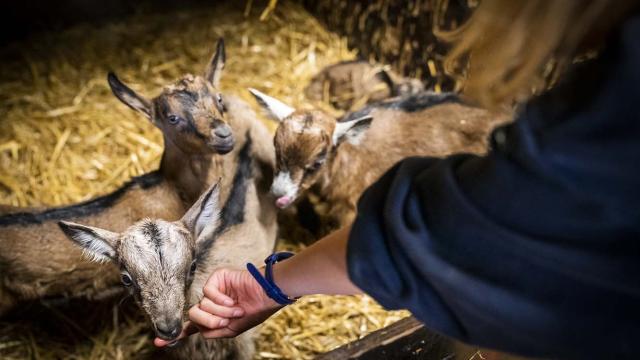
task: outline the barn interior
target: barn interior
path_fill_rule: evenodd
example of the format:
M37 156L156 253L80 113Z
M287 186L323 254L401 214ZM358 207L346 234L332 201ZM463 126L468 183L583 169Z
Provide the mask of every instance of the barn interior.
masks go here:
M155 95L162 85L186 73L201 72L221 36L227 45L227 61L221 88L245 99L260 114L258 107L246 88L258 87L296 107L319 106L339 116L342 112L325 103L312 103L305 97L304 88L314 74L327 66L344 60L364 59L388 65L400 74L422 79L428 88L437 92L456 89L456 81L442 72L442 57L447 47L430 31L433 20L454 28L476 4L472 1L444 2L412 0L396 1L281 0L261 1L148 1L144 2L76 0L55 1L29 0L7 4L2 14L5 30L0 37L0 204L16 206L59 206L79 202L113 191L132 177L157 169L163 147L161 133L148 121L124 106L112 95L106 80L107 71L115 71L137 91ZM101 301L69 298L46 299L21 305L0 320L0 357L4 359L104 359L151 358L158 354L151 342L153 335L132 299L120 294ZM410 315L405 311L386 311L368 296L310 296L285 309L260 328L256 357L267 359L311 359ZM282 249L300 249L306 245L294 236L281 235L278 246ZM434 4L451 8L441 20L432 18ZM261 118L272 131L277 126L272 120Z

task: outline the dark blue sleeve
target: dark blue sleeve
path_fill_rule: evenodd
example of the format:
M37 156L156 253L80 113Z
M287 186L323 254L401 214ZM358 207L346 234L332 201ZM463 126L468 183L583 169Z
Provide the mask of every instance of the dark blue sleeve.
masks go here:
M400 162L362 195L348 244L348 267L351 280L387 308L406 308L432 329L470 343L531 356L547 356L573 358L626 358L640 353L640 90L640 22L637 18L627 22L598 60L585 64L557 88L524 107L514 123L494 131L488 156L458 155L443 159L411 158Z

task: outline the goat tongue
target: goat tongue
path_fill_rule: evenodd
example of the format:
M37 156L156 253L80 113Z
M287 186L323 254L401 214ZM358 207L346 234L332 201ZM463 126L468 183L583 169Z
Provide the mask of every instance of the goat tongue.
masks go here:
M284 208L290 204L291 203L291 199L287 196L283 196L276 199L276 206L280 208Z

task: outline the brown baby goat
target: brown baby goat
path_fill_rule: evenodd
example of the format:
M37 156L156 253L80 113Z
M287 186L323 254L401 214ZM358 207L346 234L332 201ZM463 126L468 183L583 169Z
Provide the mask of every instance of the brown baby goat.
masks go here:
M320 111L298 111L287 105L254 89L249 89L271 117L280 121L274 140L276 151L276 175L270 191L276 196L276 205L284 209L311 188L329 205L330 228L333 228L350 223L354 218L357 200L364 190L397 162L409 156L433 156L438 157L460 152L483 154L487 148L487 137L494 126L509 119L506 114L496 114L462 103L456 95L446 94L424 93L371 105L360 111L350 114L340 121Z
M312 101L324 101L329 103L336 109L347 110L395 96L405 96L415 94L424 90L424 84L418 79L405 78L381 65L373 65L366 61L358 60L354 61L346 61L328 66L314 76L310 83L305 89L305 96Z
M134 179L112 193L77 205L57 208L3 208L0 218L0 316L19 301L54 296L98 296L118 282L118 274L114 267L88 262L81 257L81 252L67 240L56 224L58 220L79 221L93 226L108 227L115 231L123 231L131 224L146 217L176 220L218 177L224 176L221 188L223 200L228 196L234 176L225 176L236 172L240 152L250 137L253 142L250 155L255 161L255 181L260 187L260 191L253 195L264 209L260 216L265 226L276 227L269 211L270 201L264 199L272 179L274 150L267 129L255 120L255 113L240 98L220 95L219 83L225 61L224 44L221 40L203 76L186 75L173 84L165 87L160 95L150 100L136 93L110 73L108 81L115 95L127 105L140 112L162 131L165 147L159 170ZM229 152L226 156L216 155Z

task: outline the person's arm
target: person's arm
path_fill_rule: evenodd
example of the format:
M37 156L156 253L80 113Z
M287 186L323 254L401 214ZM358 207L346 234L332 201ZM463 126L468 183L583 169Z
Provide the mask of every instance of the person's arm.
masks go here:
M347 244L351 227L349 226L334 232L287 260L274 265L274 279L278 286L289 296L296 297L313 294L346 295L359 294L363 292L352 283L348 276L347 269Z

